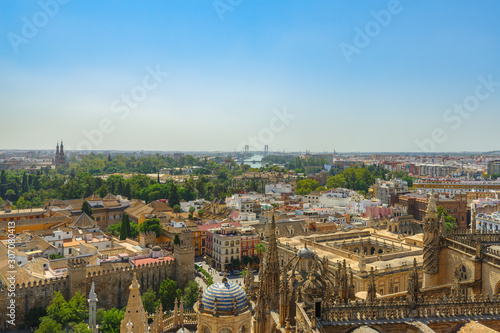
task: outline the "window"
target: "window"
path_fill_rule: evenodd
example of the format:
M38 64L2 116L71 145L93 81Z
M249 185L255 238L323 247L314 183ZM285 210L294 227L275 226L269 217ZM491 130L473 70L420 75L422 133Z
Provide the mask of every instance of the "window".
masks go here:
M463 265L462 264L460 268L459 266L459 281L462 281L467 280L467 274L466 267Z

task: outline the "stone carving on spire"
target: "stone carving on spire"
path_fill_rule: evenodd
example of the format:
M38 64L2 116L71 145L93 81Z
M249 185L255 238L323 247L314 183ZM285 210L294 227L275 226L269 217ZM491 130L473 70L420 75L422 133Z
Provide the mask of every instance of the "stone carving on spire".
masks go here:
M407 290L407 303L413 307L416 305L418 297L419 289L418 272L417 268L417 264L416 257L414 260L412 272L410 273Z
M269 233L269 241L265 256L262 272L263 288L263 292L269 299L269 307L273 309L277 309L279 297L280 279L280 268L278 254L276 235L275 213L273 210Z
M428 213L437 213L436 199L435 198L433 190L432 190L430 194L426 211Z
M432 191L430 195L425 217L423 223L423 243L424 273L434 275L438 273L440 240L441 234L441 227L438 222L438 214L434 195Z
M375 281L374 270L372 266L370 273L366 299L367 304L371 305L375 304L377 298L376 293L376 286Z

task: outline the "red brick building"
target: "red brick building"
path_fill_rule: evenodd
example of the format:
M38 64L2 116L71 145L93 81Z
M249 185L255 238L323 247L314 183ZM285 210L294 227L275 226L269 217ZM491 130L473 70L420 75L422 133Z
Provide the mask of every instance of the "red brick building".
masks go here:
M467 229L468 222L467 213L467 194L455 194L453 198L447 197L441 197L435 194L437 205L443 207L445 212L452 216L456 219L458 227L461 229ZM407 214L412 215L417 220L422 221L427 207L428 199L427 195L411 193L403 194L398 196L398 203L403 206L407 207Z

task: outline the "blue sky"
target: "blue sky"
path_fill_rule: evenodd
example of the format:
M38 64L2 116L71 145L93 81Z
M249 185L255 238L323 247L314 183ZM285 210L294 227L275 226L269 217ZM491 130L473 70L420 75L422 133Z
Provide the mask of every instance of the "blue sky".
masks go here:
M247 144L258 150L268 143L270 150L359 151L480 151L499 149L500 83L500 1L424 1L420 0L382 1L253 1L245 0L187 1L76 1L49 0L33 1L3 0L0 4L0 101L1 119L0 148L37 149L52 148L61 137L71 149L190 150L236 150ZM470 101L469 111L460 114L446 110ZM123 96L131 95L136 92L125 112ZM165 73L156 82L150 75L151 70ZM283 120L275 115L283 112L291 115ZM144 80L150 84L145 91ZM346 55L346 49L356 51Z

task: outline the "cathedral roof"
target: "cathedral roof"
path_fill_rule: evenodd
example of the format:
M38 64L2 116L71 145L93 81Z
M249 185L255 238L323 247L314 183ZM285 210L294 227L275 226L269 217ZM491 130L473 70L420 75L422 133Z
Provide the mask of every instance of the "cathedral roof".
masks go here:
M233 282L228 282L225 278L222 282L218 282L208 287L204 292L202 298L202 303L204 308L208 310L213 310L215 303L215 298L217 298L217 311L226 311L228 312L233 311L233 302L236 297L236 309L241 310L246 307L248 302L246 294L242 287L237 284Z

